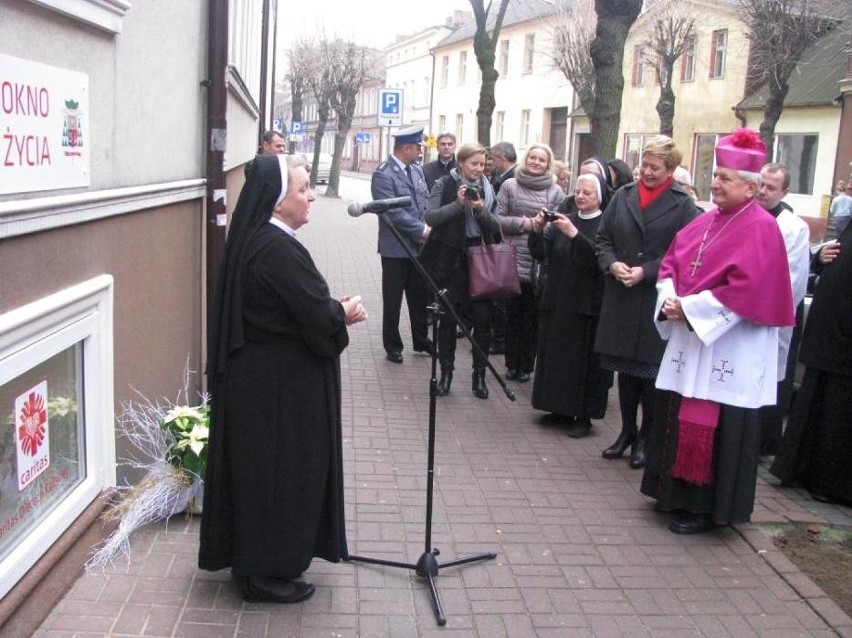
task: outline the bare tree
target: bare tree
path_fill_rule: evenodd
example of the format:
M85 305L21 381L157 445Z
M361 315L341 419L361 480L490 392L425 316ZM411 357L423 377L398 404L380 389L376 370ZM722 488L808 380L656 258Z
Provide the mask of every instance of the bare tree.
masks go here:
M351 128L359 92L364 83L379 78L379 64L381 52L338 39L332 42L323 43L322 64L330 70L332 90L330 94L330 104L336 116L337 121L332 162L328 184L325 194L329 196L338 196L341 157Z
M769 94L764 109L764 118L759 128L761 137L768 149L772 149L775 127L782 113L785 99L789 89L788 81L804 52L838 23L837 17L838 5L842 7L844 2L832 2L828 0L740 0L740 16L747 26L750 43L749 67L762 72L753 86L760 86L766 82Z
M624 52L624 45L630 28L638 16L643 4L642 0L595 0L595 9L597 16L595 36L590 50L595 72L595 100L593 112L590 117L592 145L595 153L602 157L613 157L616 149L624 82L622 71Z
M297 55L300 62L302 71L302 77L306 78L306 85L317 106L317 127L314 133L314 144L311 173L311 187L315 186L320 154L322 146L322 139L332 111L331 106L332 97L336 91L335 84L334 70L330 65L322 63L324 52L329 45L327 38L322 33L316 41L302 41L295 46L299 51Z
M290 121L303 121L303 114L304 98L309 89L309 78L317 71L312 63L313 45L309 40L300 40L295 43L295 47L287 52L289 67L285 77L289 86L291 101L291 108ZM296 142L293 138L289 140L288 149L290 153L294 153Z
M653 65L660 88L660 94L656 107L660 120L660 134L672 136L676 100L672 87L675 64L695 41L695 14L690 3L683 0L659 0L647 7L649 13L643 46L649 54L648 61Z
M550 32L552 47L550 54L553 67L561 71L572 86L587 116L591 118L594 111L595 96L594 69L590 49L595 33L596 17L591 0L583 0L576 3L560 5L555 16L555 23Z
M493 0L488 0L488 5L484 7L484 0L469 0L475 17L476 25L476 32L474 38L474 50L482 76L477 114L477 123L478 141L485 146L490 146L490 132L492 121L492 115L496 104L495 95L495 88L499 73L495 68L496 48L509 0L499 0L500 5L490 34L487 27Z

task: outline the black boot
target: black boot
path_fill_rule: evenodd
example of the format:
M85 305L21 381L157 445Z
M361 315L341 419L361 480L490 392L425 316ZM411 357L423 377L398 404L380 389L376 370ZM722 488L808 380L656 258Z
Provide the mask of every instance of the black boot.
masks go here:
M647 461L646 457L647 437L639 434L632 446L629 465L631 469L641 469L645 467Z
M487 399L489 395L489 392L485 382L485 368L475 368L472 377L472 390L475 397L482 399Z
M453 373L452 369L441 369L441 376L437 384L436 391L436 396L445 396L449 394L451 384L453 377Z
M626 450L633 444L636 439L636 432L635 428L623 428L616 441L609 447L602 451L603 458L610 459L614 459L621 458Z

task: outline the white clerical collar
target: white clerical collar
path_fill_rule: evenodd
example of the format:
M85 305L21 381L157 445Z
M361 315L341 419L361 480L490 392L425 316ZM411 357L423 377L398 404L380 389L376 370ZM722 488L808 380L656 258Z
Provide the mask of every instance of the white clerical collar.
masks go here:
M602 212L599 208L596 212L587 214L583 214L583 213L578 211L579 218L582 219L586 220L593 219L601 215L603 213Z
M296 237L296 231L290 227L284 222L279 219L279 218L272 216L268 222L277 227L292 237Z

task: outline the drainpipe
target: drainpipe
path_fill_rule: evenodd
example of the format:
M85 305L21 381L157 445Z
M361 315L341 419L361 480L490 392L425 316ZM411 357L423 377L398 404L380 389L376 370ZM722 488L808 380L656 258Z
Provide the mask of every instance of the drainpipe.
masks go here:
M209 0L208 33L208 79L205 83L208 87L207 112L207 146L206 247L206 299L207 317L211 315L220 263L224 250L227 222L226 195L226 178L223 164L227 141L227 96L226 81L228 49L228 10L229 0Z
M258 148L261 148L261 141L263 133L268 129L272 128L267 106L269 50L270 0L263 0L262 11L261 41L260 76L259 99L259 117Z

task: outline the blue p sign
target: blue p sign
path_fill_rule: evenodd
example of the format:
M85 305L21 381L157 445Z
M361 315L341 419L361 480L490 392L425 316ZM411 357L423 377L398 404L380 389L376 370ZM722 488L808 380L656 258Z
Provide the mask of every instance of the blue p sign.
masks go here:
M383 114L395 114L399 112L399 94L388 92L383 94L383 101L381 110Z

